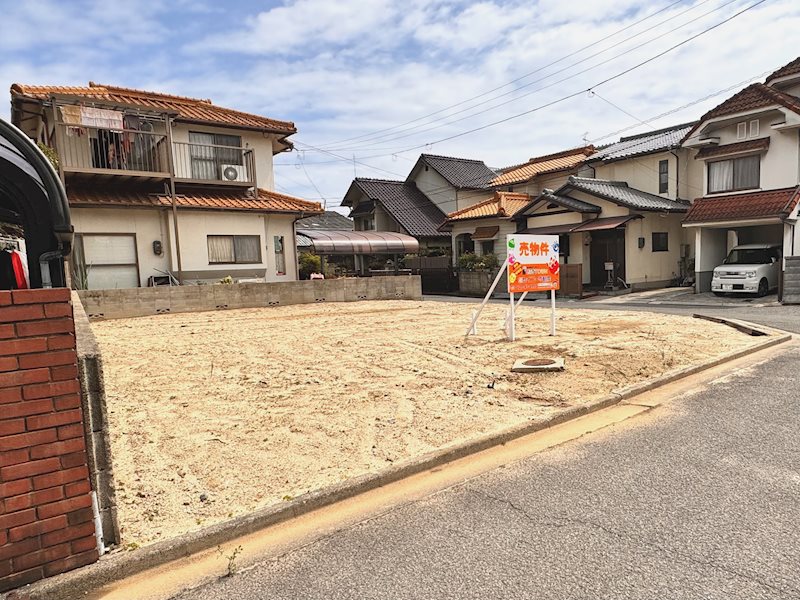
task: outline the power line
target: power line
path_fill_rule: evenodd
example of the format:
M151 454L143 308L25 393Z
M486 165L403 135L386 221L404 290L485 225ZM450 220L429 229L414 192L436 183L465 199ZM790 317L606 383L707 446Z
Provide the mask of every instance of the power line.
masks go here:
M508 82L480 94L411 120L398 125L351 137L331 142L328 146L373 136L373 135L394 130L444 112L485 96L518 82L551 66L555 65L592 47L642 23L684 1L685 0L677 0L639 20L577 50Z
M396 141L452 125L459 122L479 116L558 85L614 61L670 34L713 13L722 9L740 0L728 0L725 3L703 14L646 41L625 50L607 59L548 84L515 97L460 117L434 125L439 119L405 130L409 132L414 129L420 130L410 133L405 133L381 140L382 143ZM612 49L615 45L553 73L529 83L519 89L544 80L598 56L607 50ZM483 102L451 114L447 118L463 113L491 101L510 94L506 93L495 97ZM418 128L426 125L433 125L423 129ZM724 20L720 24L728 21ZM692 36L689 40L694 39ZM581 91L589 91L589 89Z
M600 98L640 123L648 125L652 122L657 121L667 116L680 112L697 104L704 102L721 94L729 92L733 90L738 89L754 80L762 78L775 70L778 67L774 67L724 88L715 91L682 105L648 118L649 119L642 120L617 106L611 103L606 99L600 96ZM595 143L613 136L626 132L639 126L637 123L594 138L589 141ZM439 188L433 188L427 192L431 194L448 189L452 186L446 185ZM309 165L324 164L331 164L341 162L340 160L333 160L320 163L308 163ZM490 189L487 189L487 193L494 191ZM395 174L404 179L405 176ZM341 206L341 203L333 206ZM283 166L289 165L285 162ZM689 185L695 189L696 186ZM551 181L549 179L541 181Z
M731 21L741 15L766 2L768 0L757 0L756 2L725 19L638 63L602 80L587 88L575 92L533 108L466 131L448 136L429 143L415 146L406 149L400 152L406 152L458 138L502 124L539 111L578 96L622 77L642 67L708 33Z
M311 177L305 167L303 158L298 157L300 158L299 163L306 177L313 187L315 191L319 194L319 196L323 198L324 202L323 208L326 208L328 200L324 196L316 185Z

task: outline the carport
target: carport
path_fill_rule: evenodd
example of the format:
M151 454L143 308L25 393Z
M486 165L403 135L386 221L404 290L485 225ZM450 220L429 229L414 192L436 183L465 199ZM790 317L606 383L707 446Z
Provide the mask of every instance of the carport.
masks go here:
M796 226L800 188L792 188L706 198L695 201L683 222L683 227L695 230L695 261L696 289L697 293L710 291L713 269L720 265L731 249L736 245L757 243L781 245L783 257L794 256L799 249L794 246L797 235ZM779 289L779 298L783 290Z
M313 247L314 252L323 257L329 255L351 255L355 257L355 264L360 266L359 270L362 276L365 272L363 257L375 255L393 255L394 273L398 273L398 255L415 254L419 252L419 244L418 240L408 235L393 232L379 231L334 231L297 229L298 244Z
M16 127L0 119L0 223L6 231L12 231L23 240L28 266L28 286L32 288L51 287L66 287L64 260L69 254L73 235L66 193L61 182L49 161L31 140ZM12 236L5 235L6 242Z

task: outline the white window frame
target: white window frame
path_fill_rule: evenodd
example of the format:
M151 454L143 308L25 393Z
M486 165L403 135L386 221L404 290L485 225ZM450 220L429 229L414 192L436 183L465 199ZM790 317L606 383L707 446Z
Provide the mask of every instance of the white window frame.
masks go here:
M759 134L759 120L756 119L749 122L749 137L757 137Z
M741 122L737 124L737 140L742 140L747 139L747 135L748 127L746 122Z

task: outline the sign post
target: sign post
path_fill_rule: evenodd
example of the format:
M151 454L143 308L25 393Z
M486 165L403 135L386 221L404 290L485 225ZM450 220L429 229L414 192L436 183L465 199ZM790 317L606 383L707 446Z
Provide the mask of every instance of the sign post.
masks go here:
M555 290L560 289L559 236L516 234L507 236L507 269L508 289L511 300L511 306L509 330L509 339L513 341L515 337L515 312L514 293L520 293L524 296L528 292L551 291L551 317L550 336L556 334Z

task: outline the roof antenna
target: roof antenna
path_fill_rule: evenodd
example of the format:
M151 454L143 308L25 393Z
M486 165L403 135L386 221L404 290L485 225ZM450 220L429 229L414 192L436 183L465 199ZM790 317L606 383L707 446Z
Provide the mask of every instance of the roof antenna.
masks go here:
M354 173L354 178L357 178L356 164L356 160L355 153L353 153L352 156L353 165Z
M588 131L587 131L582 134L582 139L584 143L585 146L590 144L590 141L588 137L589 133Z

